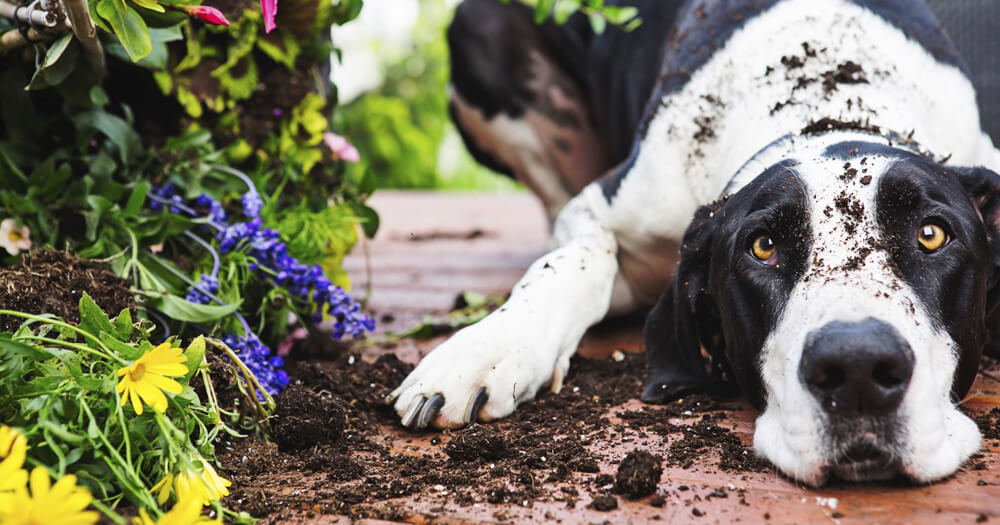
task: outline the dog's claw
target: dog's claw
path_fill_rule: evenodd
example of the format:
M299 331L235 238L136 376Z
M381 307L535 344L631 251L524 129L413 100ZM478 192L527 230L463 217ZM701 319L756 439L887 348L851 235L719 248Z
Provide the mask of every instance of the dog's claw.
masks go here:
M485 387L480 387L471 398L466 412L464 420L466 424L470 424L476 422L479 413L483 406L488 401L489 397L488 393Z
M444 396L438 393L439 394L435 394L424 403L415 424L415 428L419 429L428 427L434 419L445 402Z
M401 419L402 425L411 429L415 428L414 424L417 417L420 413L422 407L427 399L426 397L421 395L413 399L407 410Z
M384 399L385 404L390 405L394 404L403 390L401 386L386 396Z

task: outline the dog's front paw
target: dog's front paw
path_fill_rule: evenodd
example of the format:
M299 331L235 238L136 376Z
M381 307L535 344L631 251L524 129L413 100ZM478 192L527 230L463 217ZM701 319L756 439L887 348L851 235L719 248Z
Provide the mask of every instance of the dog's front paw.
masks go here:
M496 319L487 318L475 325L465 328L427 355L396 390L386 398L393 405L404 426L411 428L456 428L478 421L489 421L507 416L522 402L532 399L541 387L551 382L557 391L569 366L570 353L554 358L555 351L545 348L544 337L532 338L525 335L526 330L511 330Z

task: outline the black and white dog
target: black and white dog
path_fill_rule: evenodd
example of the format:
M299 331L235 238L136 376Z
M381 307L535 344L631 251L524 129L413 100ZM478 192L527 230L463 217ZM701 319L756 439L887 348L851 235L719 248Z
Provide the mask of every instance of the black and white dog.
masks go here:
M388 399L408 427L452 427L504 417L547 385L557 392L585 329L610 314L654 305L644 330L650 371L643 400L657 402L720 379L733 379L760 411L753 442L758 453L793 478L818 486L832 476L855 481L902 475L922 483L948 476L981 447L978 427L956 407L976 377L980 355L992 338L1000 292L1000 153L981 128L974 89L955 48L922 0L628 0L621 3L640 6L645 23L634 33L591 34L582 16L563 27L534 25L528 11L491 0L465 0L449 31L453 68L452 112L471 151L486 165L515 175L538 195L553 218L556 249L533 264L503 307L433 350Z

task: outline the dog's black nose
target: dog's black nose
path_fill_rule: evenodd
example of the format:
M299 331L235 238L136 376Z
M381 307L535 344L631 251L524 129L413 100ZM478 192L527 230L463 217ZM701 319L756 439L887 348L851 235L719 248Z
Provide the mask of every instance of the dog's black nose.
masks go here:
M833 322L810 334L803 352L799 370L800 378L807 388L820 402L826 411L832 414L853 415L877 415L889 413L899 406L907 389L914 367L914 355L909 345L892 326L872 318L855 323Z

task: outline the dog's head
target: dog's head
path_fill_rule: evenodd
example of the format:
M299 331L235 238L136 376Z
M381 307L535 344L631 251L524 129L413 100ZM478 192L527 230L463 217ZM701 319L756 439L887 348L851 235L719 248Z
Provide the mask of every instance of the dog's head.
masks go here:
M950 169L909 151L876 143L874 138L833 143L817 140L753 175L753 180L725 199L699 210L684 239L675 279L647 320L646 341L651 368L644 399L652 401L707 380L701 347L711 353L714 365L734 378L760 412L753 441L758 452L791 477L816 486L833 476L849 480L881 479L901 474L923 483L949 475L980 446L980 434L975 424L954 406L972 386L1000 289L1000 176L984 168Z

